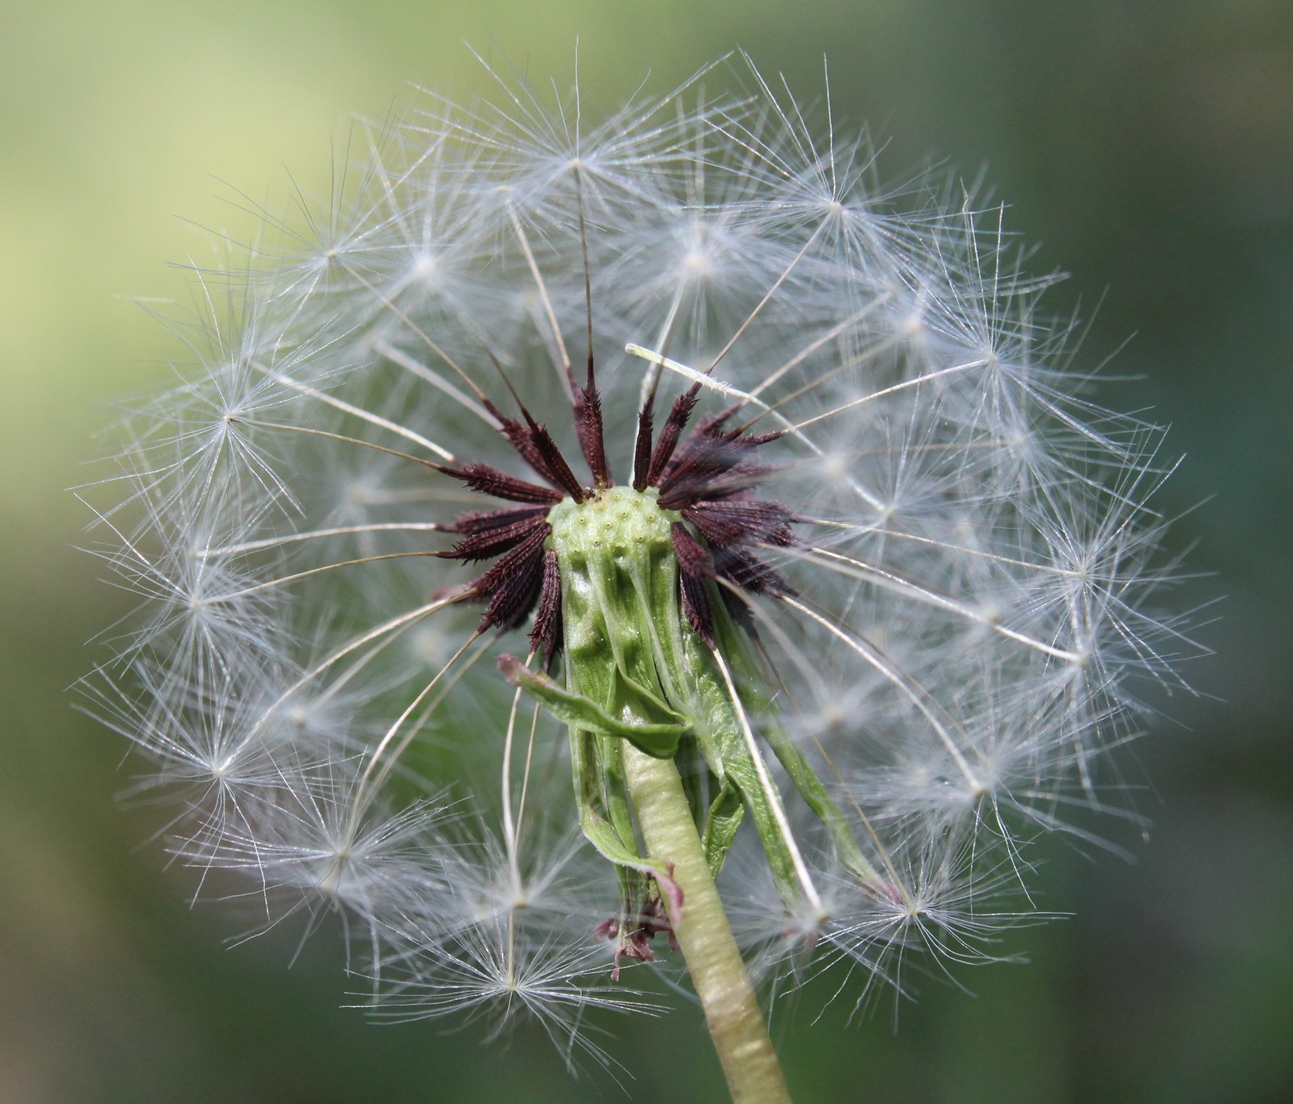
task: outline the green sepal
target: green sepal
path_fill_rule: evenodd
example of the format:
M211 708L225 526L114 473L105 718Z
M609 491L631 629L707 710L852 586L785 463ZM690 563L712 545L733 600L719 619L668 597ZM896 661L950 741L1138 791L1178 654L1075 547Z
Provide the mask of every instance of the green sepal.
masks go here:
M605 736L628 740L646 754L656 758L672 758L677 752L680 739L687 730L683 723L650 723L638 721L626 722L614 718L595 702L581 694L565 689L546 675L529 670L516 657L505 654L498 659L499 668L510 684L525 691L545 706L550 713L573 728Z
M625 918L636 915L653 894L668 900L675 919L682 904L682 892L672 877L672 865L639 855L624 782L621 746L616 740L573 727L569 728L576 797L579 808L581 830L599 853L614 865L618 876Z
M738 795L753 819L778 891L787 904L792 906L800 899L801 891L793 860L774 815L770 797L764 790L728 694L699 638L693 635L684 639L684 657L692 677L696 731L705 759L720 783L720 793L711 806L718 804L719 818L731 818L730 798L721 798L725 791ZM712 832L706 827L707 858L711 864L720 866L734 838L739 821L725 823L720 819Z
M742 693L762 718L761 735L776 756L800 796L821 821L834 845L837 857L845 867L867 882L880 883L885 881L863 854L846 818L805 756L777 720L778 714L770 699L763 697L758 690L767 683L759 674L746 639L727 618L717 624L720 644L741 685Z
M802 798L822 822L835 846L837 857L844 866L867 882L879 883L883 880L864 856L849 826L848 822L803 754L779 725L772 723L764 726L763 736L776 755Z
M710 804L705 821L702 841L711 876L717 878L745 815L745 805L741 792L731 784L723 784Z

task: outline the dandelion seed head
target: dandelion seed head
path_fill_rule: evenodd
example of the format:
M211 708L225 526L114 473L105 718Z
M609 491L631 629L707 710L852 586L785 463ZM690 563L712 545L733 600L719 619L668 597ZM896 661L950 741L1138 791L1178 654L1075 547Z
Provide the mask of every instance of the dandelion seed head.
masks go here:
M1157 426L1095 405L1090 378L1070 375L1076 324L1048 317L1051 276L1031 277L996 205L927 174L889 190L876 183L874 147L737 65L737 95L707 99L698 79L658 98L641 91L610 115L501 76L494 98L459 107L429 94L386 129L362 133L330 202L295 217L266 213L254 255L202 274L208 313L176 324L195 355L179 386L141 411L97 522L103 560L142 601L139 616L108 634L112 655L85 684L88 707L134 743L152 771L133 790L179 801L170 847L188 865L241 871L266 925L338 914L380 1015L531 1015L569 1055L608 1056L586 1033L585 1008L652 1007L602 979L669 931L661 899L636 901L588 841L596 794L570 792L570 724L673 740L703 820L731 777L747 813L718 850L720 892L756 974L776 986L834 969L858 980L860 1006L883 984L906 992L909 959L927 973L999 957L999 932L1025 922L1032 838L1067 826L1067 809L1107 806L1104 755L1141 727L1143 685L1180 685L1179 663L1197 653L1185 618L1157 606L1176 569L1156 554L1165 523L1152 500L1173 467ZM618 686L593 721L569 674L583 649L604 652ZM616 602L639 619L617 630Z

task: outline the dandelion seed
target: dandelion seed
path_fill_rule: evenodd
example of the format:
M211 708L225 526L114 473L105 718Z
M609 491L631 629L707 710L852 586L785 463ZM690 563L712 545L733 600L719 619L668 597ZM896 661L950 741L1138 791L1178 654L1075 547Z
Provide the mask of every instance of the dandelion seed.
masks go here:
M924 178L890 193L871 187L872 151L745 68L748 95L706 101L697 80L593 122L578 95L555 103L504 77L495 100L464 109L435 99L369 140L332 205L295 224L270 218L240 296L191 328L200 366L143 414L123 464L124 503L100 512L106 560L145 604L86 687L92 709L137 745L156 770L140 787L178 798L172 848L195 868L243 871L273 924L296 912L341 914L380 1014L535 1016L566 1054L612 1060L588 1035L587 1008L657 1010L617 980L624 963L683 957L735 1094L753 1100L788 1100L751 983L832 971L860 1004L885 983L904 990L904 962L918 950L930 970L994 958L997 932L1029 920L1027 844L1075 804L1102 807L1102 756L1138 726L1137 679L1176 684L1178 663L1195 652L1182 619L1149 606L1174 569L1154 559L1163 523L1151 500L1169 470L1156 427L1094 406L1085 381L1064 374L1074 326L1045 320L1038 300L1052 280L1026 277L997 210Z

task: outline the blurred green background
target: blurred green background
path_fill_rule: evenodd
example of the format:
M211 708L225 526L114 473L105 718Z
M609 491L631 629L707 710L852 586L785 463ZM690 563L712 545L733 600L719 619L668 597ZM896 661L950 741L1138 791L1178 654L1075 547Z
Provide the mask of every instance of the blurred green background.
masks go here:
M677 1104L723 1099L720 1076L690 1008L657 1022L614 1022L626 1091L598 1072L571 1083L546 1041L521 1031L505 1046L482 1047L480 1027L375 1027L345 1009L336 933L324 932L289 970L295 932L225 949L238 924L220 905L187 906L192 879L163 869L156 810L120 810L122 741L72 711L67 687L92 661L82 643L130 606L77 546L87 514L65 489L92 477L113 400L163 382L175 344L128 296L187 298L184 273L163 266L207 248L199 227L246 226L219 177L274 205L286 201L286 167L303 183L324 182L339 121L351 113L380 118L413 82L465 97L486 83L462 42L566 84L579 35L581 77L611 103L649 68L658 90L738 43L804 95L816 95L828 51L835 112L893 137L882 159L892 176L934 153L974 175L984 163L1016 229L1041 246L1033 267L1073 273L1051 305L1102 304L1082 355L1089 367L1134 334L1112 371L1142 377L1104 389L1110 406L1154 409L1188 459L1163 501L1186 516L1171 539L1207 577L1187 587L1182 605L1228 595L1201 637L1218 652L1188 672L1202 697L1176 696L1128 770L1153 781L1139 802L1156 827L1134 863L1050 847L1040 903L1075 917L1011 938L1033 961L963 974L972 995L933 981L893 1026L890 1004L850 1027L841 1001L814 1024L814 993L795 1017L778 1008L775 1029L799 1101L1270 1102L1293 1100L1293 630L1293 431L1293 5L1286 0L653 0L436 0L4 2L0 6L0 923L0 1102L265 1102L664 1099Z

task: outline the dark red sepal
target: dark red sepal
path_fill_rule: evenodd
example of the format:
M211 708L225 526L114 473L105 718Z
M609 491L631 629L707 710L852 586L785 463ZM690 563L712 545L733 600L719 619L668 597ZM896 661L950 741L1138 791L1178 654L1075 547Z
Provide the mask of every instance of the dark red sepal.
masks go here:
M527 616L538 597L543 575L544 559L544 543L552 529L546 519L524 541L509 551L471 585L470 593L473 598L490 600L479 627L479 632L496 626L501 631L515 627Z
M793 516L780 504L766 500L732 498L724 501L703 501L682 510L683 518L692 523L711 546L722 547L734 544L769 544L785 548L795 541L790 527Z
M561 596L561 579L557 553L550 549L544 552L543 570L538 612L529 638L532 651L545 650L545 669L549 668L562 643L563 627Z
M674 522L671 528L672 541L680 570L680 584L683 612L691 628L708 644L712 645L714 624L713 610L707 587L707 580L714 576L715 569L711 553L692 536L681 522Z
M675 400L652 454L646 485L657 485L658 481L672 458L682 432L691 416L697 402L701 385L697 382Z
M554 505L565 497L560 491L540 486L511 476L490 465L482 463L468 463L457 467L441 466L436 469L451 477L460 480L471 490L494 497L517 502Z
M451 551L435 553L442 558L458 559L467 562L478 562L503 553L520 544L537 528L547 526L545 506L530 509L470 515L457 521L455 527L467 533L466 539L458 542Z
M575 426L582 453L590 469L596 489L604 489L613 483L605 451L603 419L600 395L596 387L590 383L588 387L577 390L574 411Z

